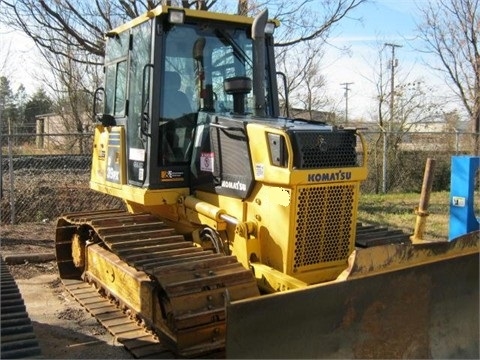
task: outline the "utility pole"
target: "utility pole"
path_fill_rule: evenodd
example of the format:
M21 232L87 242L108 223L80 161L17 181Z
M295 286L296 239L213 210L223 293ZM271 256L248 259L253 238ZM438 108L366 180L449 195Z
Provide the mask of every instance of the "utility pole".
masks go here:
M390 115L389 130L391 131L394 114L394 87L395 73L395 69L398 65L398 61L395 57L395 48L403 46L391 43L385 43L385 46L390 46L391 48L391 83L390 104Z
M395 47L401 47L401 45L390 43L386 43L383 45L391 47L392 54L391 59L391 82L390 105L390 117L388 127L388 132L392 132L392 126L394 115L394 86L395 68L398 64L398 62L395 58ZM384 137L383 166L383 180L382 189L383 193L387 193L387 160L388 142L387 129L383 130Z
M348 93L351 89L348 87L354 83L352 82L347 82L345 83L341 83L340 85L344 86L345 93L344 94L346 103L345 104L345 123L348 123Z

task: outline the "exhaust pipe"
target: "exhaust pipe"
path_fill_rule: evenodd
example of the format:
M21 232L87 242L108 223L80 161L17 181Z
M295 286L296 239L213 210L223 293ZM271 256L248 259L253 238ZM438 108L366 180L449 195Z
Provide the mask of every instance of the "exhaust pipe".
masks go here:
M265 117L266 114L265 91L264 83L265 79L265 28L268 18L268 10L265 9L254 19L252 27L252 37L254 41L254 57L253 80L254 113L257 117Z

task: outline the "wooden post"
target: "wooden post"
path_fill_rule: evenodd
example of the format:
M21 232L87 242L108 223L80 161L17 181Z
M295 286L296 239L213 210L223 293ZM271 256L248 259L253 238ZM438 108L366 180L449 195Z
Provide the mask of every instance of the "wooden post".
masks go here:
M426 163L423 181L419 203L418 207L415 210L416 215L417 215L414 233L410 238L413 243L419 243L425 240L423 238L426 222L426 218L429 214L428 209L430 197L432 187L434 170L436 161L432 158L428 158Z

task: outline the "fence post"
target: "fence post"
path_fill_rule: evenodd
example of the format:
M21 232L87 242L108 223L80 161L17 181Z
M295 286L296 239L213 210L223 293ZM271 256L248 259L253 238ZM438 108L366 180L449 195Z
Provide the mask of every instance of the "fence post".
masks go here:
M0 200L3 199L3 134L1 134L2 125L3 125L1 121L1 115L0 116ZM1 114L1 110L0 109L0 114Z
M14 225L16 221L15 216L15 202L14 181L13 160L13 155L11 134L8 137L8 149L9 165L9 169L10 191L10 197L11 219L11 224Z
M382 129L383 133L383 151L382 172L382 193L386 194L387 192L387 159L388 143L387 145L388 135L386 129Z

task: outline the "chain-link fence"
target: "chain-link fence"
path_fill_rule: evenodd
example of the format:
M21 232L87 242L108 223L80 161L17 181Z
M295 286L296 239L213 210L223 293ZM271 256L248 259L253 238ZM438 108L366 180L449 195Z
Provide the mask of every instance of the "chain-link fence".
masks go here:
M118 199L94 191L89 189L91 162L91 150L92 134L60 134L39 136L22 134L23 135L2 135L1 182L1 224L13 224L27 222L45 222L54 220L61 214L72 212L99 209L117 208L122 206L122 202Z
M432 158L436 160L433 185L432 191L448 191L450 187L450 164L452 156L457 155L474 154L474 144L476 140L473 133L444 132L388 133L378 132L363 132L367 143L368 165L369 177L362 185L362 193L416 192L420 192L422 184L425 165L428 158Z
M1 224L29 222L50 221L64 213L96 209L117 208L122 206L122 202L118 199L89 190L92 138L92 134L69 134L39 135L19 134L19 135L1 135L2 152L1 163ZM367 142L369 177L362 185L362 193L403 192L419 192L421 188L426 160L430 157L436 159L435 178L433 184L433 191L449 190L450 178L450 159L452 155L471 154L473 149L472 134L448 133L420 133L399 135L392 133L364 132ZM387 139L387 146L383 145Z

